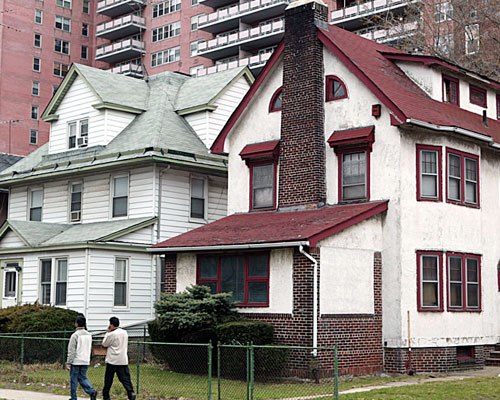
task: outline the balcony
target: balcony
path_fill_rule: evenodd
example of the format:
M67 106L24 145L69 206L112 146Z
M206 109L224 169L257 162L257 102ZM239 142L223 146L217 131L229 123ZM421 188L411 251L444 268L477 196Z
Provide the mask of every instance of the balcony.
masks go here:
M396 15L403 12L405 7L409 4L418 2L420 0L373 0L337 10L331 12L331 19L329 23L340 26L348 30L354 30L359 28L366 24L365 19L377 14L389 11Z
M224 36L217 37L211 40L199 43L198 50L198 55L209 58L213 60L234 56L239 54L239 50L250 51L275 45L282 39L284 32L284 19L279 20L256 27L248 29Z
M259 74L269 59L272 55L272 52L266 52L268 53L261 54L240 59L236 61L232 61L227 63L223 63L201 69L197 71L197 76L202 76L231 69L244 66L248 66L256 76Z
M268 20L284 14L284 10L291 0L254 0L243 3L233 5L228 8L222 9L208 15L203 15L198 18L198 25L199 29L215 34L226 31L237 29L240 21L248 25L252 25L260 21Z
M145 18L134 15L128 15L121 18L115 19L111 21L105 23L99 24L96 28L96 36L99 37L111 40L115 40L121 38L128 37L139 33L145 29Z
M199 0L199 4L205 5L211 7L215 9L230 5L233 5L239 2L236 0Z
M113 64L140 57L145 53L144 42L132 39L128 39L123 41L122 41L100 46L96 48L96 61L101 61Z
M120 74L136 78L143 78L144 76L143 69L142 65L135 64L130 62L131 63L124 64L110 69L111 72L116 74Z
M145 4L144 0L104 0L98 2L97 7L97 13L105 15L114 18L121 15L130 13L138 10L142 8Z
M354 32L357 34L365 38L382 43L388 43L399 40L405 37L412 36L417 31L419 26L417 22L412 22L389 28L391 29L365 29Z

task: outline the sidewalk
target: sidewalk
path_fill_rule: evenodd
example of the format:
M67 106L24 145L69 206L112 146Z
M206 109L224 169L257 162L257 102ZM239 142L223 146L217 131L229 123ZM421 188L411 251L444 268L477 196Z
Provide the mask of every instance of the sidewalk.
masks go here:
M451 381L461 380L473 377L500 377L500 367L485 367L484 369L478 370L465 371L443 375L440 374L433 378L412 379L407 381L389 382L383 385L371 386L350 389L338 392L340 395L345 394L367 392L374 390L395 387L414 385L430 382ZM28 391L4 389L0 389L0 399L15 400L68 400L69 394L64 396L47 393Z

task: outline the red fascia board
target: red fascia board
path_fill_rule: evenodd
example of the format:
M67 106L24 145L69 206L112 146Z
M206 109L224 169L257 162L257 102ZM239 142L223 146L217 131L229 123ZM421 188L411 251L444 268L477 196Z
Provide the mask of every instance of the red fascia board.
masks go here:
M269 73L273 68L283 51L284 47L284 42L282 40L266 64L264 68L246 94L243 99L228 120L215 140L211 147L211 152L214 154L224 154L224 143L229 133L236 123L266 78Z
M338 131L334 131L327 141L329 143L330 147L346 145L362 143L367 143L372 144L374 141L374 131L375 127L373 125L367 127L350 129Z
M389 97L385 95L371 79L365 75L365 73L342 52L321 29L318 29L318 37L325 47L333 53L363 84L369 88L372 92L394 115L398 119L400 123L404 123L407 119L406 115L399 109Z
M239 154L243 160L263 158L277 158L279 151L279 139L274 141L270 141L246 145L243 149Z
M387 211L389 202L388 200L381 203L377 203L371 208L361 213L356 215L345 221L341 223L328 228L314 235L309 238L309 242L311 247L316 247L318 243L322 240L326 238L334 235L350 227L374 216L380 213Z

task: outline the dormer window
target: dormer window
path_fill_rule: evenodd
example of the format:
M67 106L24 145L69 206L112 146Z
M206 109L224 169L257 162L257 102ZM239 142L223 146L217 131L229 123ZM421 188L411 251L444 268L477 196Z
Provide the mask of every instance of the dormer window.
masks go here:
M486 90L478 87L476 86L470 85L469 88L469 95L470 103L473 104L477 105L484 108L487 108L487 101Z
M68 125L68 149L87 147L88 143L88 119L82 119L82 120L70 122Z
M325 89L326 96L326 101L331 101L343 99L348 97L347 89L344 83L338 77L334 76L326 76L326 91Z
M272 97L269 107L269 112L274 112L281 111L282 109L282 97L283 89L281 86L280 88L276 90Z
M443 75L443 102L452 104L459 105L459 80L455 78Z

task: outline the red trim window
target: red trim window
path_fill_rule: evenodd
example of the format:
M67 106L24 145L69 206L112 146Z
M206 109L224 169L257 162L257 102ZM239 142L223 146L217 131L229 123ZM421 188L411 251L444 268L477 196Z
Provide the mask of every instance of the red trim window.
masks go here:
M363 200L368 202L370 195L370 150L369 146L362 146L353 148L340 148L336 149L339 164L338 167L339 197L339 201L346 202Z
M448 311L473 311L477 312L481 311L481 270L480 272L481 257L477 255L458 253L448 253L447 254L447 275L448 297Z
M269 106L269 112L274 112L281 111L282 109L282 103L283 87L279 87L274 93L271 99Z
M478 87L477 86L469 85L469 99L471 104L474 104L484 108L487 108L487 94L486 90Z
M455 78L445 75L442 76L443 94L443 102L452 104L459 105L459 80Z
M265 161L249 161L248 163L250 174L250 210L268 210L276 208L276 193L277 171L277 164L275 160L269 160Z
M424 251L417 251L417 305L418 311L425 312L423 311L439 312L443 312L443 275L442 271L443 267L443 254L440 252Z
M447 164L447 201L451 203L475 207L479 207L480 203L479 178L479 158L478 156L452 149L446 148Z
M269 306L269 252L263 253L236 254L230 255L206 255L198 256L197 265L197 284L208 286L212 293L232 293L232 300L239 306Z
M424 145L417 145L417 196L417 200L422 201L442 201L442 152L441 147Z
M342 80L336 76L332 75L326 77L326 87L325 91L326 95L326 101L331 101L343 99L348 97L348 94L346 86Z

